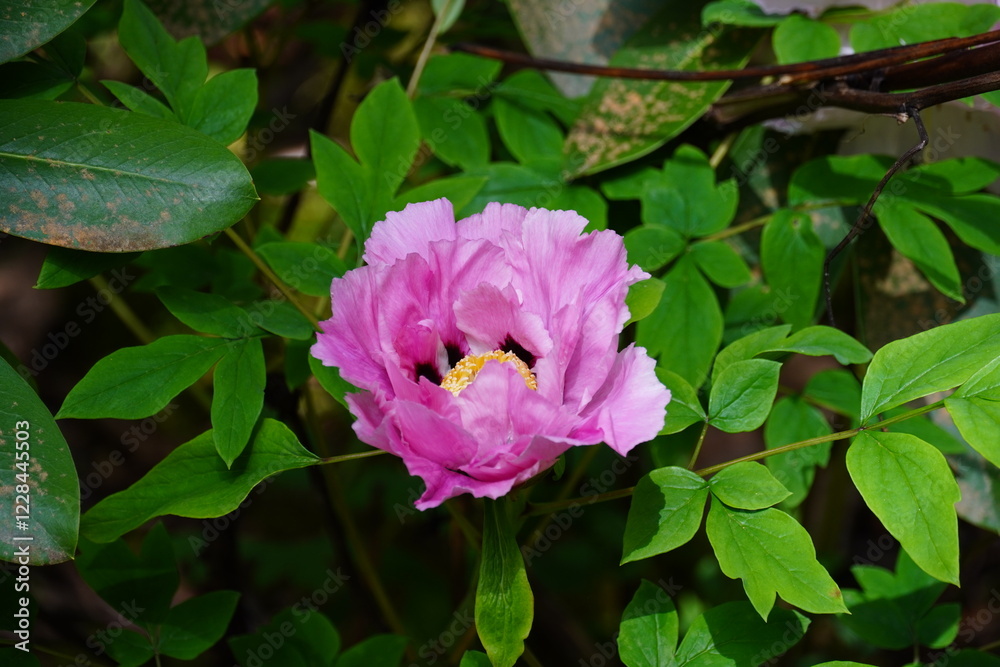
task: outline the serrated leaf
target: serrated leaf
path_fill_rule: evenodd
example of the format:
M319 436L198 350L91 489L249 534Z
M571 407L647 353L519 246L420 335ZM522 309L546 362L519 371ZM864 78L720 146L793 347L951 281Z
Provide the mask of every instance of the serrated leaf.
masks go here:
M94 4L94 0L23 0L17 3L5 4L0 11L0 63L7 62L25 54L46 43L70 26Z
M89 419L110 417L122 419L139 419L147 417L163 409L172 398L207 372L225 352L229 344L228 340L190 335L165 336L147 345L123 348L100 360L68 394L56 417Z
M742 462L727 467L709 479L709 487L713 495L732 508L748 510L759 510L775 505L788 497L790 493L771 473L765 465L755 462Z
M637 343L646 348L650 355L658 358L660 365L681 376L694 387L700 387L703 383L722 336L722 315L715 292L688 258L683 256L664 278L665 287L660 302L652 314L637 324Z
M813 230L809 215L782 208L765 225L761 243L761 265L773 295L772 309L786 322L799 330L811 323L820 291L825 250L822 243Z
M15 554L27 547L29 565L43 565L59 563L73 558L76 550L80 503L80 487L75 465L66 442L50 412L28 384L4 359L0 359L0 486L6 490L0 497L0 507L8 519L0 524L0 559L19 563ZM19 518L25 522L26 528L20 529Z
M214 394L211 409L211 419L216 449L229 468L235 459L241 454L248 443L263 406L266 372L264 353L260 338L249 338L234 344L217 364L213 377Z
M666 552L685 544L694 536L700 526L708 491L708 483L697 475L678 466L656 469L640 479L634 491L624 533L622 564Z
M229 469L217 454L212 431L208 431L175 449L143 477L131 486L100 501L81 518L81 534L96 542L110 541L155 517L169 514L194 518L209 518L221 516L235 509L258 483L267 477L286 470L314 465L321 460L303 447L294 435L283 423L264 418L246 452Z
M617 640L620 658L627 667L670 667L675 664L674 653L677 645L679 629L678 615L672 600L661 587L646 580L642 580L638 589L629 604L624 611Z
M707 534L724 573L731 578L742 578L748 597L761 618L767 620L777 594L791 604L813 613L842 613L847 611L840 590L825 569L816 559L814 546L809 535L801 525L784 512L771 508L753 511L731 509L718 499L713 497L706 524Z
M868 506L913 559L924 571L938 579L958 585L958 561L959 553L955 505L960 499L959 488L943 455L930 445L909 434L872 431L859 433L847 452L847 465L852 479Z
M229 227L246 213L257 199L247 171L239 159L224 147L190 128L141 114L93 105L26 100L0 100L0 190L10 192L0 213L0 230L52 245L104 252L119 252L154 249L187 243Z
M494 667L512 667L524 650L524 642L532 625L534 600L527 578L523 557L518 547L508 514L506 497L495 500L484 499L485 512L480 572L475 601L475 622L478 635Z
M724 369L714 381L709 398L708 418L710 424L721 430L732 433L754 430L763 424L769 413L777 392L780 364L773 361L753 359L732 363Z
M861 421L865 425L878 413L932 393L953 388L965 382L976 372L1000 356L1000 314L990 314L937 327L885 345L873 356L862 386Z

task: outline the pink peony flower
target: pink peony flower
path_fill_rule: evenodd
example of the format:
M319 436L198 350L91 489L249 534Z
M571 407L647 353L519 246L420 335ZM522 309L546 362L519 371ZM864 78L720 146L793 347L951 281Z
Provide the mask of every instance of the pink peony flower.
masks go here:
M628 264L622 238L611 230L581 234L588 221L575 213L497 204L456 223L449 200L412 204L376 224L365 246L365 265L332 282L332 315L310 351L325 364L338 367L343 378L364 391L347 396L360 440L399 456L412 474L423 478L427 489L414 505L425 510L461 493L497 498L548 467L570 447L605 442L621 455L655 436L662 427L670 394L654 375L654 362L643 349L631 345L618 352L619 335L629 316L624 300L629 285L649 276Z

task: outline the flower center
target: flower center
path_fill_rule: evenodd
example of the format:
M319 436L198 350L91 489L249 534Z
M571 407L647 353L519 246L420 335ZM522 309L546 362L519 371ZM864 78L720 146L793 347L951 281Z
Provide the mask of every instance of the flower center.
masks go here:
M461 359L443 378L440 386L450 391L456 396L471 383L482 369L487 361L492 360L512 364L524 380L527 387L533 390L537 390L537 380L526 363L513 353L500 350L496 350L487 354L475 355L469 355Z

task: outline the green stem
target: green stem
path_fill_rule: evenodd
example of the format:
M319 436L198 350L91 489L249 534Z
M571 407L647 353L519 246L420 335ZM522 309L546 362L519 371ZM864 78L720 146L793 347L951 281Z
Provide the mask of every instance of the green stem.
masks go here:
M144 344L150 343L157 338L145 325L123 298L121 294L110 288L109 283L102 275L97 275L88 280L98 293L104 291L113 296L108 304L115 314L135 336L139 340Z
M726 462L694 471L698 476L707 477L737 463L758 460L815 445L854 437L864 431L878 429L933 411L944 406L944 400L917 408L873 424L810 439L740 457ZM630 487L592 496L534 505L526 512L527 516L537 515L559 511L575 504L582 505L613 500L629 496L634 492L634 487Z
M378 449L374 449L358 453L349 454L327 457L320 460L319 465L323 465L339 463L354 460L372 457L388 453L384 450Z
M992 642L978 648L978 650L982 652L986 652L993 651L1000 648L1000 640Z
M724 158L731 148L738 134L734 132L726 136L719 145L710 158L709 163L713 171L718 168Z
M277 288L288 300L294 307L302 313L317 331L321 331L316 317L300 303L291 290L270 268L248 244L231 228L227 228L225 232L233 242Z
M413 99L416 93L418 84L437 38L440 31L443 19L448 15L455 0L448 0L435 18L417 61L413 72L407 86L406 93L409 98Z
M734 236L764 225L774 216L775 212L770 212L744 223L724 229L719 232L701 238L700 241L704 241L719 240ZM854 205L858 202L850 201L834 201L832 202L817 202L788 207L791 211L804 212L820 209Z
M707 421L705 421L695 447L687 467L690 471L693 468L699 456L709 425Z

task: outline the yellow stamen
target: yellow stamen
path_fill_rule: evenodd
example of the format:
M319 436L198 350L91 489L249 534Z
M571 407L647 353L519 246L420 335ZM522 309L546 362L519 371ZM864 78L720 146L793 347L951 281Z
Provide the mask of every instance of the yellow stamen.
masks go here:
M475 355L469 355L460 360L444 377L441 383L442 387L449 390L456 396L474 380L476 376L482 369L487 361L494 360L504 363L511 363L522 377L527 387L533 390L537 390L537 382L534 375L523 361L512 353L501 350L496 350L487 354Z

